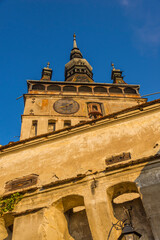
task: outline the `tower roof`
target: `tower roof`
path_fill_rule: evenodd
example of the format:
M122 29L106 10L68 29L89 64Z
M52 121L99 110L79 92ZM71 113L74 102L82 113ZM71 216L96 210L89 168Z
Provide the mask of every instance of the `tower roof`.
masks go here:
M70 56L70 60L65 66L65 81L82 82L93 82L92 76L93 78L92 68L91 66L86 59L84 59L81 52L77 46L76 37L75 33L74 32L73 39L73 48L71 51Z

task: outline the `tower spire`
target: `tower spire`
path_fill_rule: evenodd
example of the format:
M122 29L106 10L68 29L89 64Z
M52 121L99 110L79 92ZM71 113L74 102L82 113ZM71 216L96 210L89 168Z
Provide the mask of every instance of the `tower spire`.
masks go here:
M76 37L75 33L74 32L73 39L73 49L77 48Z
M76 40L76 36L74 32L73 39L73 49L71 50L70 59L70 60L74 58L83 58L82 54L77 46Z
M65 81L70 81L75 82L73 81L80 82L93 82L93 77L92 68L90 64L88 63L86 59L84 59L81 52L77 46L75 32L73 35L73 47L70 54L70 60L65 66Z

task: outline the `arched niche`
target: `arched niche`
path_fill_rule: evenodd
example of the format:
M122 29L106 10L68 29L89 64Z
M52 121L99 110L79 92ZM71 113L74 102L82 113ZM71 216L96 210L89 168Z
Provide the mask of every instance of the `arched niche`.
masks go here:
M112 186L107 189L107 194L109 198L110 204L111 202L112 211L114 216L117 220L118 221L124 222L127 217L126 212L127 209L129 209L131 217L131 221L134 229L139 233L142 235L141 240L154 240L150 225L147 218L138 190L137 185L133 182L121 182L117 184Z
M84 199L83 196L77 195L70 195L62 198L53 204L52 206L56 207L56 209L59 209L64 214L65 218L67 221L68 231L71 237L71 239L78 240L92 240L92 237L88 221L84 203Z
M124 93L129 94L137 94L136 90L132 88L128 87L124 89Z
M36 84L32 86L32 90L41 90L41 91L45 90L45 86L41 84Z
M83 86L79 87L78 91L81 92L87 93L91 93L92 91L92 89L90 87L86 86Z
M109 90L110 93L122 93L122 89L117 87L110 87Z
M60 86L56 85L49 85L47 88L48 91L61 91L61 90Z
M3 236L5 240L12 240L13 234L13 228L14 218L12 214L11 213L7 213L2 217L0 217L0 237L2 237Z
M63 89L64 92L76 92L76 87L72 86L64 86Z
M103 87L95 87L94 89L94 93L99 93L104 94L102 93L107 93L107 89Z

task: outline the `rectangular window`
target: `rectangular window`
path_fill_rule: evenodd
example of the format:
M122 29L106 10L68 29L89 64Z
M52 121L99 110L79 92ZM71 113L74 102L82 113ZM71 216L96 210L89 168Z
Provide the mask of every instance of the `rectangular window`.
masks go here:
M52 120L49 120L48 123L48 132L52 132L55 131L56 127L56 122Z
M37 129L38 121L37 120L33 120L32 123L32 131L34 136L37 136Z
M72 126L71 125L71 121L69 120L65 120L64 123L64 128Z

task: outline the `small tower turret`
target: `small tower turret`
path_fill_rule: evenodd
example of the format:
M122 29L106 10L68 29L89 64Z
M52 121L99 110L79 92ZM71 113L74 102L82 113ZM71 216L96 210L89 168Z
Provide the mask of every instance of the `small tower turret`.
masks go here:
M48 61L47 66L48 67L44 67L42 71L42 75L41 80L44 81L51 81L52 75L52 70L53 69L49 68L50 64Z
M120 69L115 69L114 64L113 62L111 65L113 69L112 70L111 78L113 81L113 83L122 84L126 84L124 80L123 81L123 76L122 75L123 71L118 70Z

